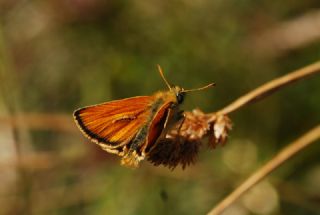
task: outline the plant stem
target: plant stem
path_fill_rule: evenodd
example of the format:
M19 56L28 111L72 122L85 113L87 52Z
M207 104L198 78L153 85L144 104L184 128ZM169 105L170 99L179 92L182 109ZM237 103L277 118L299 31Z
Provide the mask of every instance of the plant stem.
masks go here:
M313 74L320 72L320 61L317 62L312 64L305 67L292 72L279 78L277 78L255 89L241 97L236 100L219 111L217 112L226 115L246 105L261 99L271 94L279 89L297 81L307 77Z
M220 214L228 207L239 198L252 187L263 179L282 164L290 158L308 146L313 143L318 139L320 139L320 124L313 129L308 132L295 141L293 142L281 151L272 159L267 163L255 172L246 180L224 199L209 212L208 215L215 215Z

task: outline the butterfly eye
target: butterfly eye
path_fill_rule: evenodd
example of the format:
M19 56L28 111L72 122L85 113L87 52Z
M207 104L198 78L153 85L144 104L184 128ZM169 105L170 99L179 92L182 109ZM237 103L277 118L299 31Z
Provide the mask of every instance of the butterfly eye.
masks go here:
M177 97L177 101L180 105L184 100L184 93L179 93L175 96Z

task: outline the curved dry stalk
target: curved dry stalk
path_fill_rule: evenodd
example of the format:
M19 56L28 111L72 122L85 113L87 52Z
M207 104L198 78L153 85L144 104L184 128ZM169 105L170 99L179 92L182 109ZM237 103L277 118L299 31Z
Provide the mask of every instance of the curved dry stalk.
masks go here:
M302 79L316 73L320 72L320 61L317 62L312 64L288 74L281 77L273 80L255 89L241 97L236 100L230 104L218 111L218 113L225 115L226 115L250 103L254 102L263 98L268 95L285 86L294 82Z
M220 214L228 207L234 202L238 199L247 191L252 187L259 182L273 171L290 158L308 146L313 143L318 139L320 139L320 124L313 129L308 132L298 139L285 148L280 152L272 159L267 163L255 172L245 181L237 188L209 212L208 215L215 215Z

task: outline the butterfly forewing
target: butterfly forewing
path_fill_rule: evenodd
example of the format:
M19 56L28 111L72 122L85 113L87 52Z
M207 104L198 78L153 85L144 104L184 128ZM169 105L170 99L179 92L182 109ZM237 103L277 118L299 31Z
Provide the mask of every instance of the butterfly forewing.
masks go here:
M141 126L147 122L149 117L150 107L153 101L153 97L149 96L137 96L139 97L134 97L105 103L87 107L80 109L74 112L74 116L80 129L91 139L97 143L102 144L106 144L107 147L111 148L115 148L128 143L132 140Z

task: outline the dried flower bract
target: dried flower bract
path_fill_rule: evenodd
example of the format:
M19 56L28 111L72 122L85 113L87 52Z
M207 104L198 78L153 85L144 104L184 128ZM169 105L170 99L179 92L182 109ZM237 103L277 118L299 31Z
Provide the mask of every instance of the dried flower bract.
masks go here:
M208 137L208 144L211 148L215 148L219 144L225 144L228 134L232 127L230 119L226 115L212 114L204 114L200 109L195 109L191 112L185 112L185 118L183 122L177 123L175 127L169 131L164 138L160 139L155 147L148 156L148 160L155 165L163 165L173 169L180 164L183 169L187 166L194 163L196 160L199 149L201 146L203 138Z

